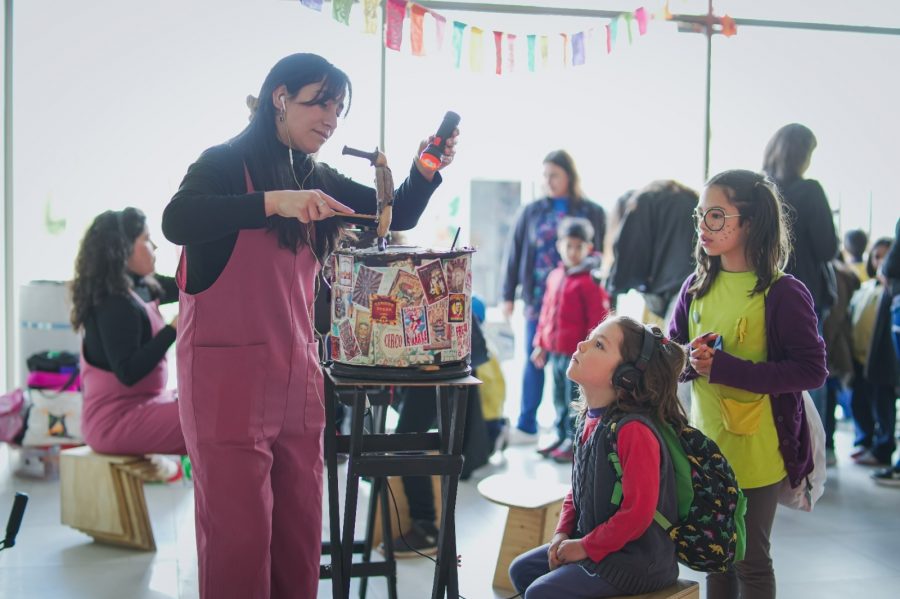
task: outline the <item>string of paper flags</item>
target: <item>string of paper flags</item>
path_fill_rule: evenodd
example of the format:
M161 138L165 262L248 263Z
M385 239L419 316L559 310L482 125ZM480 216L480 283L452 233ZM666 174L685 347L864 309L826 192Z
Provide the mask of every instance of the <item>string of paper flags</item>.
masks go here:
M590 55L611 54L621 37L626 36L630 45L637 36L646 35L650 18L671 19L667 2L655 16L642 6L631 12L623 12L612 18L604 25L572 33L519 35L497 30L487 32L482 28L457 20L451 22L439 12L406 0L386 0L384 20L384 43L387 48L399 52L405 41L412 55L421 56L444 53L446 36L450 34L450 50L454 66L461 69L464 47L464 39L468 38L467 52L469 69L476 72L484 71L485 44L493 42L493 72L498 75L517 71L516 56L525 57L525 67L530 72L550 66L551 50L554 57L560 57L562 67L585 65ZM359 0L364 20L364 33L378 34L380 0ZM349 25L354 0L332 0L332 16L336 21ZM313 10L323 12L323 0L301 0L301 4ZM735 31L733 20L723 17L723 33L733 35ZM408 38L403 37L408 19ZM518 48L524 42L524 49ZM432 22L427 28L426 21Z

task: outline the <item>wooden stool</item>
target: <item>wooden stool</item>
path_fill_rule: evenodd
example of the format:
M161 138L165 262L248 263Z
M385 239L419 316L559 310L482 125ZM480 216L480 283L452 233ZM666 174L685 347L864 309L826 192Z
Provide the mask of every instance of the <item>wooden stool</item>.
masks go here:
M652 593L615 597L610 599L699 599L699 584L695 581L679 579L674 585Z
M388 500L390 511L389 516L394 539L398 537L401 529L405 535L411 530L411 520L409 514L408 503L402 482L402 477L392 476L386 478L393 498ZM382 541L381 506L379 501L376 507L372 532L372 547L377 548ZM441 511L440 500L441 495L440 476L431 476L433 493L435 500L436 524L440 522ZM399 511L399 524L396 518ZM394 506L396 500L396 512Z
M61 522L89 535L99 542L152 551L156 548L143 490L143 479L156 470L149 460L141 456L119 456L94 453L88 446L83 446L60 452Z
M506 590L515 591L508 575L509 567L514 558L551 540L557 525L563 501L569 489L569 485L540 483L534 480L510 475L493 475L482 480L477 487L480 494L492 502L509 507L508 514L493 579L493 587Z

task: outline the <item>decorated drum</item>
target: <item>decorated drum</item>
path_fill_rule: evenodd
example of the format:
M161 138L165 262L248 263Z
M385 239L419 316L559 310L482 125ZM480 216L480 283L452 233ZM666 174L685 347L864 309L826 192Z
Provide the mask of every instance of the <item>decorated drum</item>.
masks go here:
M331 316L330 353L334 372L343 376L382 379L450 378L470 374L469 360L471 345L471 247L445 251L405 246L389 246L384 251L374 248L336 250L331 258L329 278L331 286Z

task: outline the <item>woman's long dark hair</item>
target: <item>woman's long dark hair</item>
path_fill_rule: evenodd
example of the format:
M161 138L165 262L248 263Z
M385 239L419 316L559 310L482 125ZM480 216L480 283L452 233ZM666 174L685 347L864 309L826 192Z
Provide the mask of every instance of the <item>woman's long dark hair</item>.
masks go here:
M783 201L774 182L759 174L748 170L729 170L716 175L708 181L707 187L717 186L722 189L731 204L735 206L741 216L738 220L739 226L748 220L750 225L745 247L745 257L757 276L757 282L750 295L763 292L771 285L778 273L784 269L790 255L790 243L789 228L783 210ZM721 269L721 257L706 254L698 237L694 252L696 262L695 279L687 291L700 298L708 292Z
M259 191L296 189L298 180L307 189L317 187L316 165L314 157L292 149L295 172L292 176L288 148L278 139L276 127L277 112L272 102L273 91L283 84L286 88L288 98L294 98L303 87L320 82L324 83L317 96L304 104L313 105L326 101L345 98L348 112L352 95L352 86L346 74L323 58L315 54L299 53L284 57L273 66L262 85L250 122L245 129L229 142L240 148L255 188ZM298 246L307 242L303 226L297 219L274 215L268 218L268 229L277 231L280 246L296 251ZM339 234L340 222L338 218L315 222L317 245L313 250L321 257L332 250Z
M92 309L109 296L126 295L133 286L132 277L127 268L127 262L133 250L135 241L146 230L146 218L143 212L136 208L129 207L121 211L106 211L95 218L81 242L75 263L75 277L71 284L72 304L70 319L74 329L79 330L85 323ZM152 274L143 278L153 295L159 297L161 287Z
M802 124L792 123L781 127L769 141L764 151L763 172L781 186L785 187L802 178L804 168L807 164L817 144L815 136L811 130Z
M569 153L564 150L556 150L548 154L543 161L544 164L550 163L559 167L568 175L568 186L567 193L571 202L576 203L584 199L579 176L572 157Z

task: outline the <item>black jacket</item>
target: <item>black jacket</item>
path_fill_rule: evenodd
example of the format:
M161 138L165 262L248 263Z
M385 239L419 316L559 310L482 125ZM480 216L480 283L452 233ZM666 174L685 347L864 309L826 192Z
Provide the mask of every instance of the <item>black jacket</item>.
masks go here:
M895 297L900 295L900 231L900 219L897 220L894 241L881 267L881 271L887 280L885 291L880 301L871 343L868 362L865 367L865 375L867 380L875 384L890 386L898 384L898 376L900 372L897 355L893 347L892 336L891 305Z
M779 184L779 188L783 196L791 233L792 248L786 272L793 275L805 285L812 295L817 313L821 316L834 303L836 292L834 275L830 262L837 254L838 242L830 206L821 185L815 180L800 179L789 184Z

